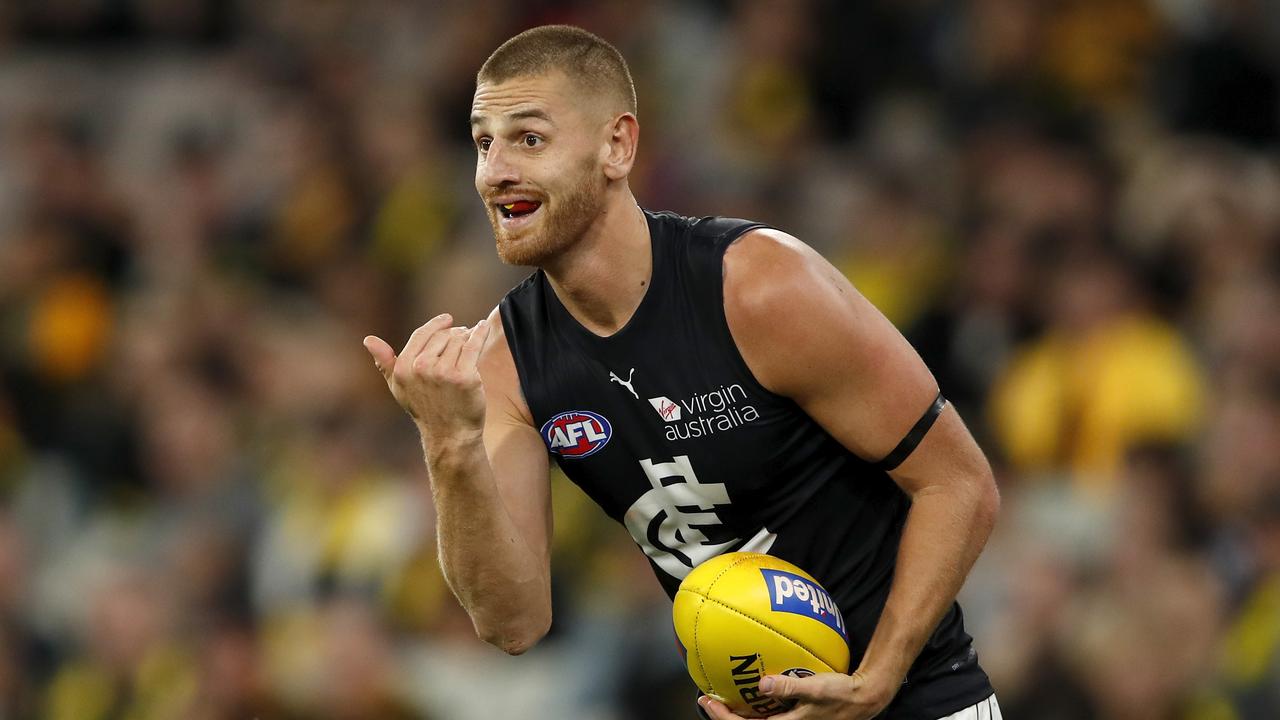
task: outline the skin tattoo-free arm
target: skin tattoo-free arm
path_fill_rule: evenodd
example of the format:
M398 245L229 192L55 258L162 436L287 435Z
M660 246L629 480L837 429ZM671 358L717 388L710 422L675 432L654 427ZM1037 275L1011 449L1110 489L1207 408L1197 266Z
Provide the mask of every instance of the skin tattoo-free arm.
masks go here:
M545 448L519 398L514 366L496 312L471 329L454 327L448 314L434 318L416 331L398 357L384 341L370 336L365 343L397 400L413 418L421 434L437 520L437 536L441 566L446 580L473 622L479 637L511 654L522 654L546 634L551 622L550 571L549 555L552 530L548 461Z
M742 237L725 253L725 313L739 350L764 387L791 398L849 450L868 460L878 461L895 448L937 396L937 385L923 362L898 331L819 254L785 233L759 229ZM776 676L761 685L770 695L801 700L797 709L778 716L779 720L833 718L852 720L874 717L893 699L912 663L956 596L989 535L998 512L999 496L989 465L954 409L947 405L915 450L890 475L913 501L900 544L896 570L887 603L859 667L851 675L823 674L804 679ZM717 702L707 700L712 718L726 720L737 717Z

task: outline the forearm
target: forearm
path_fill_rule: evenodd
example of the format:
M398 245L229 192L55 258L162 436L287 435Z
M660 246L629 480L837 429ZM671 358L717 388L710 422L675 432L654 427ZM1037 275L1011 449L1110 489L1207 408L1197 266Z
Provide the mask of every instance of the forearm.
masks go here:
M424 435L424 445L437 521L437 537L441 566L447 582L471 618L480 638L515 655L529 648L544 635L552 618L548 560L535 550L518 528L500 495L480 436L458 440L433 439Z
M858 672L902 679L936 627L952 604L991 532L998 510L999 498L988 470L984 469L970 478L920 490L914 497L899 546L897 566L887 602L859 668Z

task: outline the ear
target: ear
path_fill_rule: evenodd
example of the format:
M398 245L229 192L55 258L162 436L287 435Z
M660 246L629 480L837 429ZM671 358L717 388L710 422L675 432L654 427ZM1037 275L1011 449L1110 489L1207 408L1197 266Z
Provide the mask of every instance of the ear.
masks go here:
M632 113L628 112L615 117L607 129L608 135L604 149L604 171L609 180L621 180L626 178L634 165L638 143L639 130L638 121Z

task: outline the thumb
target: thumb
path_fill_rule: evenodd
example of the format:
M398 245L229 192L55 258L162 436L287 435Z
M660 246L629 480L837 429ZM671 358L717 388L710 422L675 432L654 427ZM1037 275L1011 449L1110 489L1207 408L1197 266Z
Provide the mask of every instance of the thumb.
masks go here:
M800 678L787 675L770 675L762 678L759 687L761 692L771 698L805 700L812 699L817 688L813 685L820 681L816 676Z
M379 337L370 335L364 338L363 345L372 357L375 365L384 376L389 379L396 363L396 354L390 345Z

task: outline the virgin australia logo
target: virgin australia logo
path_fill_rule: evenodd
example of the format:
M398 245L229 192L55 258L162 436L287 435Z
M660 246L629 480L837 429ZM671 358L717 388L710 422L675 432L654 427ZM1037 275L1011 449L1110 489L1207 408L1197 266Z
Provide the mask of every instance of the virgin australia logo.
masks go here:
M666 439L670 441L698 438L735 429L760 418L759 410L751 403L746 391L741 384L736 383L703 393L698 393L677 402L666 396L651 397L647 400L664 422Z
M663 420L669 422L680 420L682 415L681 407L665 396L647 399Z

